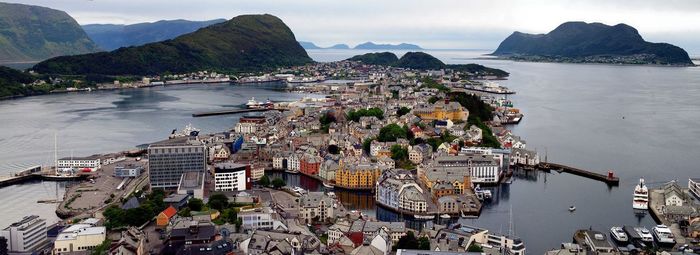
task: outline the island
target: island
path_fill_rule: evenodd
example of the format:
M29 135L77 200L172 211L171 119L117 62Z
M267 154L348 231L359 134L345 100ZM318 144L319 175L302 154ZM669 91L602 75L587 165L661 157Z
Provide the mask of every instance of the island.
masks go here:
M353 56L346 60L357 61L370 65L381 65L412 69L433 69L431 70L448 69L471 74L470 77L475 78L479 77L486 78L504 78L509 76L508 72L499 69L487 67L477 64L445 64L440 60L429 54L422 52L408 52L399 59L394 53L388 52L377 52Z
M591 63L630 64L650 64L661 65L690 66L694 65L686 51L679 47L666 43L653 43L645 41L636 29L626 24L619 24L611 26L600 23L568 22L562 24L547 34L530 34L519 32L515 32L505 39L492 54L499 57L514 60L542 62Z

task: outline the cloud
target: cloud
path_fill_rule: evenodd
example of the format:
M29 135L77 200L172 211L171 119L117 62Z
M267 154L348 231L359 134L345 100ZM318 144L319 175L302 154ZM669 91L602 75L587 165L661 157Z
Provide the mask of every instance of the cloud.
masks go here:
M674 43L675 38L681 43L689 45L700 45L700 39L687 34L700 34L700 8L700 0L638 0L634 1L604 0L575 1L571 0L490 0L435 0L431 1L401 0L378 1L370 0L337 1L333 0L244 0L240 1L220 0L47 0L14 0L14 2L45 6L66 11L82 24L95 23L116 23L127 24L165 19L178 19L205 20L219 18L230 18L240 14L257 13L270 13L283 19L295 33L298 39L312 41L320 45L331 45L337 43L345 43L353 45L367 41L394 43L402 42L417 43L429 48L495 48L499 42L513 31L536 33L546 33L565 21L603 22L609 24L625 23L636 27L644 37Z

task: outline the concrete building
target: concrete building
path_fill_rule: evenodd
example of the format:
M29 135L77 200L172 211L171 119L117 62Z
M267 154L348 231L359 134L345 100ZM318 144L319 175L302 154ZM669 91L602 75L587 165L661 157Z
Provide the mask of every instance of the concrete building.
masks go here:
M251 166L246 164L230 163L220 163L216 164L214 169L215 187L215 191L242 191L252 187L251 178L250 179L251 171Z
M85 169L89 169L93 171L101 168L101 162L100 155L92 155L94 156L82 157L68 157L59 159L57 163L59 169L64 168Z
M30 252L37 251L45 245L47 240L47 228L45 220L36 215L32 215L25 217L21 220L12 224L6 228L0 231L0 236L4 237L7 241L8 250L12 252Z
M177 194L186 194L199 199L204 199L204 185L205 173L201 172L186 172L182 174L182 175L177 187Z
M414 114L424 120L444 120L448 119L452 121L462 121L466 122L469 115L469 111L461 106L458 102L450 102L448 98L444 100L440 100L436 102L432 105L427 104L423 104L416 106L413 110Z
M63 230L57 237L54 244L53 254L58 255L66 253L92 250L106 240L106 228L102 226L95 226L88 224L75 224Z
M471 182L476 183L496 183L500 180L501 166L494 156L495 155L477 154L472 154L470 155L446 156L441 156L437 157L430 162L423 172L425 174L429 174L428 172L448 171L470 177Z
M254 230L258 229L273 230L288 230L287 226L280 220L280 216L273 210L269 207L265 207L261 208L252 208L254 209L241 210L237 215L238 218L241 219L242 225L240 226L244 229L250 229Z
M335 208L337 208L336 201L323 192L308 192L299 199L299 218L306 223L330 221L335 218Z
M126 177L136 177L140 176L143 171L143 166L139 165L131 164L128 164L124 165L119 165L115 166L114 171L114 176L119 177L125 178Z
M201 142L196 140L192 140L187 137L181 137L167 140L152 144L148 148L149 163L148 169L150 177L150 183L153 188L176 188L183 174L187 172L196 172L203 173L206 169L206 146Z
M417 184L414 177L409 171L401 170L388 170L383 172L376 185L375 199L377 203L395 209L404 210L418 213L427 211L427 201L423 193L423 189Z

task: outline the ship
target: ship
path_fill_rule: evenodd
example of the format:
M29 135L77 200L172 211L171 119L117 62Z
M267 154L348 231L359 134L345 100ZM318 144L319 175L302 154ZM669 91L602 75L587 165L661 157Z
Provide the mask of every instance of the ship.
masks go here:
M625 232L622 227L613 227L610 229L610 233L613 238L614 239L618 242L624 243L629 241L629 238Z
M199 135L200 129L194 128L191 124L186 125L184 129L178 133L176 129L173 129L169 137L170 139L182 137L195 137Z
M653 228L653 233L654 237L659 244L675 244L675 240L671 230L665 225L658 225L654 227Z
M633 195L633 208L636 210L647 210L648 208L648 190L646 185L645 184L644 178L640 178L640 182L636 185Z

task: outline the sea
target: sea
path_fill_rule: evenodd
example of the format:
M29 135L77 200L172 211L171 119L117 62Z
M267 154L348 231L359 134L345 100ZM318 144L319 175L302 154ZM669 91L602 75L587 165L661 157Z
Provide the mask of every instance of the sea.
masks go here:
M604 173L611 171L621 179L620 186L611 187L601 182L564 173L516 171L513 183L490 188L494 194L494 200L487 203L479 219L460 219L459 223L488 229L492 232L519 236L525 243L529 254L541 254L571 240L575 230L590 228L605 232L612 226L635 225L651 227L655 224L649 215L635 215L632 209L632 190L642 176L652 188L673 180L685 187L690 177L700 177L700 169L694 160L700 155L697 148L700 141L700 67L681 67L519 62L493 59L485 55L490 50L423 50L445 62L455 64L476 63L510 72L510 78L497 82L518 92L508 97L526 115L521 123L510 128L527 142L527 148L536 150L550 161ZM205 132L216 132L231 129L241 115L229 115L193 118L191 113L240 107L253 97L259 100L290 101L313 95L283 92L283 84L253 85L208 84L57 94L0 101L0 176L9 175L29 166L54 162L54 144L59 157L81 156L132 149L138 145L165 139L173 129L180 129L189 123ZM53 212L56 204L38 204L36 200L59 197L65 184L52 182L34 182L0 189L0 227L6 226L28 214L37 214L51 222L59 221ZM381 220L405 220L413 228L426 227L429 223L411 220L376 207L371 193L337 191L338 196L348 208L362 211ZM308 50L314 60L322 62L341 60L368 51L354 50ZM279 174L291 184L313 190L322 189L317 181L303 176ZM572 205L578 209L574 212L567 211ZM400 56L406 51L393 51Z

